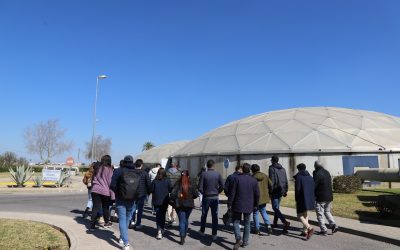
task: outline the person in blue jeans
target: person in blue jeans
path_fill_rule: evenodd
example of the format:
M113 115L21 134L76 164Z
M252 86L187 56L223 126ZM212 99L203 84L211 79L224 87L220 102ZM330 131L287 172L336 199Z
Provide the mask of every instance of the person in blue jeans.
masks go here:
M260 171L260 166L256 164L251 165L251 169L253 176L257 181L260 192L260 195L258 205L254 208L253 213L253 219L255 226L254 234L260 234L260 227L259 216L260 212L265 224L267 233L269 236L272 232L271 224L269 220L269 216L266 210L266 205L269 201L270 199L268 186L269 188L269 183L271 182L268 176Z
M141 169L143 168L143 160L139 159L138 158L135 162L134 166L135 166L134 172L139 175L140 175L140 180L137 192L138 196L134 204L134 206L133 210L136 211L136 220L134 215L131 219L131 220L135 222L133 227L137 230L142 228L141 221L143 213L144 204L147 196L150 192L151 188L151 183L150 178L148 174L145 170Z
M171 193L171 199L175 201L175 208L178 215L179 221L180 245L184 245L186 236L188 231L189 219L191 213L194 207L194 201L198 196L198 192L195 186L190 181L189 172L186 170L181 173L181 178L178 180Z
M283 233L287 233L290 224L284 217L279 209L280 205L281 198L287 196L288 188L288 184L286 172L282 165L278 163L279 161L279 157L274 155L271 159L272 164L269 168L269 177L271 181L269 184L269 194L271 198L272 206L274 213L273 227L277 227L278 217L284 225L283 229Z
M237 250L240 246L244 247L249 244L250 234L250 216L254 208L258 206L260 193L257 181L254 177L250 175L250 164L244 163L242 167L243 173L239 175L234 178L232 187L229 192L228 203L228 209L231 209L233 211L234 231L236 241L233 249ZM244 228L243 237L241 237L240 222L242 215L244 219Z
M123 178L129 174L135 173L135 166L133 162L133 157L129 155L124 158L124 167L116 169L113 174L111 182L110 187L116 194L116 204L119 221L120 238L119 243L123 245L123 250L129 250L130 248L129 240L128 235L128 226L132 216L134 203L136 196L129 197L125 194L123 190L127 190L123 187L124 183Z
M211 208L212 222L212 239L215 240L217 239L218 223L218 215L219 197L219 193L223 192L224 185L222 177L219 172L215 171L213 167L215 163L213 160L207 160L207 171L203 173L200 178L199 185L199 191L203 196L202 206L201 225L199 233L203 236L204 235L206 222L209 209Z

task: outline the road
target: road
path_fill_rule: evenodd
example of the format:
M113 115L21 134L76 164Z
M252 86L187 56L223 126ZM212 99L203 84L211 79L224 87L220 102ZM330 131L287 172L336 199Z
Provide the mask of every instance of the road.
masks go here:
M216 242L212 242L210 235L212 229L206 228L206 237L202 237L196 232L199 228L200 212L197 208L194 210L190 218L191 221L189 234L186 243L183 247L178 244L179 240L179 234L177 225L168 230L163 240L156 240L155 218L149 213L149 209L146 207L143 221L144 227L139 231L129 230L129 235L132 246L136 249L171 249L175 248L184 249L232 249L234 242L234 237L230 229L225 229L222 225L218 234L219 238ZM336 250L343 249L400 249L397 246L353 235L343 233L339 232L334 235L320 236L316 234L308 241L299 236L300 223L296 221L291 221L291 228L288 235L282 235L279 229L274 231L274 235L269 236L265 235L261 236L251 235L250 244L246 249L332 249ZM80 191L75 193L29 194L24 194L0 193L0 211L9 211L22 212L26 211L38 213L44 213L60 215L65 215L76 221L84 227L88 225L90 221L81 218L81 214L86 204L86 195ZM116 241L119 236L118 231L118 224L115 222L111 230L115 233L112 236ZM225 205L221 205L220 212L220 218L226 209ZM208 223L212 220L210 217ZM320 229L315 228L317 232Z

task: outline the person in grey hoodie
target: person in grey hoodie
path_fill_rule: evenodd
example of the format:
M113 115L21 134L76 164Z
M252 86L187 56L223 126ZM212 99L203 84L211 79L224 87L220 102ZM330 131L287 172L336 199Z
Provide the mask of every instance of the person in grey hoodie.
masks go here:
M113 174L113 170L111 166L111 157L108 155L106 155L101 158L101 166L94 171L92 185L92 189L91 193L93 201L93 209L91 219L91 224L89 230L94 232L97 218L97 215L102 207L104 220L105 222L104 227L107 228L111 227L112 223L110 222L109 207L111 204L111 198L114 198L114 194L110 187L111 182Z
M281 198L287 196L288 188L288 182L285 169L279 164L279 160L278 156L274 155L271 159L272 164L269 168L269 177L271 181L269 184L269 192L271 199L272 207L274 212L273 227L277 227L278 218L281 220L284 226L283 231L286 234L290 224L284 217L279 209Z
M167 175L172 187L174 187L176 183L181 177L181 172L178 170L177 165L175 162L172 162L169 169L167 171ZM170 205L168 205L167 214L167 220L168 226L172 225L173 224L177 224L176 220L177 216L175 209Z

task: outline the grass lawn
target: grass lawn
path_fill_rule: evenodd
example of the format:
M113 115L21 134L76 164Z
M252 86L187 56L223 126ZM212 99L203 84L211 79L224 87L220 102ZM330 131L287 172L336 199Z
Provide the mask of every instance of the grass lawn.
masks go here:
M365 189L356 193L352 194L348 194L334 193L333 211L333 215L336 216L360 220L361 221L368 221L375 222L386 225L395 226L400 226L400 218L396 217L388 218L381 218L374 205L374 203L379 195L391 195L400 194L400 187L395 189ZM295 208L294 192L289 192L287 197L282 199L281 206Z
M35 222L31 222L27 221L6 219L0 219L0 249L17 249L22 250L27 249L38 249L65 250L69 249L69 245L67 240L64 234L50 226L45 224Z

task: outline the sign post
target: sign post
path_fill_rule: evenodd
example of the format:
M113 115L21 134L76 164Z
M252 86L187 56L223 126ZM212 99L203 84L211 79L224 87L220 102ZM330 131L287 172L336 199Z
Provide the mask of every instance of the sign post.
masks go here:
M225 176L227 179L227 169L229 168L230 164L230 162L228 158L227 157L224 161L223 166L224 164L225 172Z
M71 156L67 158L66 163L69 167L69 185L70 189L72 185L72 180L70 176L71 176L72 166L74 163L74 158Z

